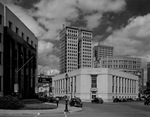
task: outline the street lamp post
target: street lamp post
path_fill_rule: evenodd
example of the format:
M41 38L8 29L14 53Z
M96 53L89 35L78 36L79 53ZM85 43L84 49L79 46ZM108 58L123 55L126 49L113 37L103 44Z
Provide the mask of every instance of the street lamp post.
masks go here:
M73 86L71 81L71 98L72 100L72 96L73 88L72 86Z
M68 74L65 75L66 83L66 105L65 103L66 107L65 105L65 110L63 111L68 112L68 103L67 90L67 86Z

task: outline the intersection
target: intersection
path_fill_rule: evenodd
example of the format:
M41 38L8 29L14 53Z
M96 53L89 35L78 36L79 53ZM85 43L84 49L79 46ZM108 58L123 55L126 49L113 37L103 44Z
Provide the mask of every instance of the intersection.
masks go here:
M0 113L0 117L136 117L149 117L150 115L150 105L144 105L143 102L129 102L111 103L97 104L93 104L89 102L84 102L83 106L82 111L70 112L65 114L64 112L52 113L44 113L44 112L40 114L30 114L26 113L22 114L15 114L15 113L10 115L4 114L6 115ZM63 110L64 109L60 110L63 111Z

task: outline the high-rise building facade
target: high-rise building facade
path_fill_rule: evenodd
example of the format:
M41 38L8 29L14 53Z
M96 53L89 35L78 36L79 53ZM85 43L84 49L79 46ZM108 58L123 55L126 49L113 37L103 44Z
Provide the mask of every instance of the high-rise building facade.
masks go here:
M113 55L114 47L105 45L98 44L100 45L94 47L93 50L93 55L94 61L100 60L101 58L108 57L112 57Z
M112 57L106 57L100 59L100 61L99 59L95 65L95 67L106 68L119 69L134 70L139 70L141 67L141 59L139 58L128 57L122 56L116 56Z
M113 57L109 57L101 58L100 60L96 61L95 60L94 67L97 68L105 68L118 69L125 72L133 74L139 77L139 88L143 86L144 86L144 70L145 69L141 68L141 60L140 58L136 58L123 56L115 56Z
M37 74L36 76L37 66L37 49L38 41L36 37L35 36L21 20L9 9L7 7L0 3L0 54L0 96L11 95L15 93L21 98L31 98L35 94L35 90L37 79L36 80Z
M147 81L150 81L150 62L148 62L147 65Z
M64 29L60 32L60 73L64 73L72 71L82 67L92 67L92 31L85 30L83 29L78 29L80 28L66 26L66 27L62 28Z

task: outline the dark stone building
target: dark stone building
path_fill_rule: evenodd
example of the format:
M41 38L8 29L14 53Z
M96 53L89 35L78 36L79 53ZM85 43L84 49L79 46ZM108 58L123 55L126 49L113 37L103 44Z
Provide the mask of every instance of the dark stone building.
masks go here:
M38 41L34 34L28 29L20 19L5 6L1 5L0 3L0 7L2 6L5 12L1 14L3 18L3 30L2 47L1 52L2 50L2 57L1 55L2 60L2 64L0 68L3 72L0 74L1 78L1 85L0 96L16 94L21 98L33 98L35 94L35 89L37 81L37 54L37 49Z

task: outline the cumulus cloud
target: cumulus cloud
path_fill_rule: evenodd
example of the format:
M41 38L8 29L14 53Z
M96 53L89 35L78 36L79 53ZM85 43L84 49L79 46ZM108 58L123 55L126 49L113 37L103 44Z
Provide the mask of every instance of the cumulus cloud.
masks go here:
M78 5L77 7L81 9L85 12L89 12L87 13L95 11L102 12L106 12L110 11L117 12L121 10L123 10L123 9L125 5L126 4L124 0L77 0Z
M150 61L150 27L150 14L148 14L142 17L142 16L132 18L129 20L129 24L125 27L119 30L114 31L112 35L111 35L106 39L104 43L108 45L110 45L114 46L114 49L115 55L125 55L139 57L143 59L145 61Z
M78 12L74 5L75 5L76 0L48 0L42 0L33 7L37 8L39 9L35 12L32 12L32 15L38 18L38 22L45 26L46 30L47 29L49 30L43 35L42 39L50 39L55 40L53 39L58 39L59 30L61 29L63 24L68 25L70 25L70 22L67 22L67 20L72 20L78 17Z
M119 12L123 10L124 10L125 6L125 4L126 4L124 0L76 0L78 1L77 3L77 7L82 10L84 14L88 14L85 18L86 23L87 21L87 28L92 29L98 27L101 22L101 19L104 12Z
M106 30L106 32L111 32L112 31L112 27L110 25Z
M50 68L54 68L52 69L57 68L59 67L59 58L55 55L54 55L56 47L55 49L54 46L51 42L39 41L38 56L39 54L38 59L38 64L41 65L48 65L52 67Z
M38 22L36 22L30 14L28 10L26 10L19 6L13 4L9 4L6 6L10 9L11 9L12 12L15 13L15 14L28 28L34 33L36 37L38 37L42 36L45 31L41 26L39 26Z
M83 15L85 15L84 19L87 23L86 29L87 28L92 29L97 27L98 25L99 27L101 17L104 12L108 12L109 11L114 12L118 12L124 9L125 3L125 1L123 0L81 0L42 0L33 6L39 10L33 10L32 15L35 17L37 17L37 21L43 25L45 26L45 27L48 31L42 35L41 39L46 39L44 38L51 39L58 39L58 33L60 29L61 29L63 24L68 25L69 25L71 24L72 23L67 21L72 21L72 22L77 20L80 14L78 9L80 9L83 13Z
M100 22L101 17L102 19L102 14L95 14L87 16L86 15L85 19L87 22L87 27L88 29L92 29L99 26Z
M38 64L41 65L45 65L52 66L48 68L51 69L58 69L59 63L59 59L58 55L55 54L55 51L58 51L58 47L55 47L52 42L49 41L54 40L59 40L59 33L62 28L62 25L69 25L77 20L81 14L80 10L81 11L82 11L83 18L87 25L83 28L93 29L99 26L102 16L104 12L119 12L124 9L125 4L125 0L41 0L37 3L32 6L35 8L28 9L28 10L18 6L14 2L14 0L1 0L7 3L8 7L16 14L31 31L37 36L39 40L38 59ZM46 41L49 40L48 42Z
M55 69L52 69L50 66L38 65L38 74L52 75L59 74L59 70Z

